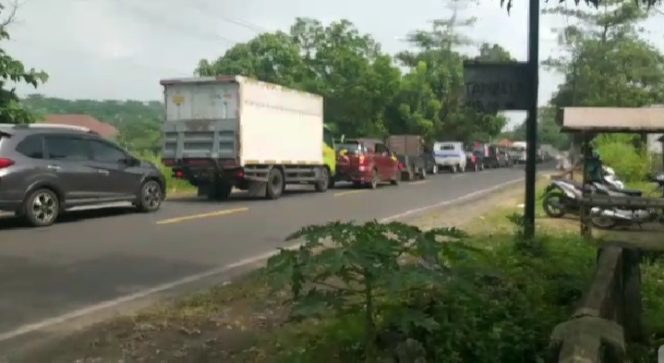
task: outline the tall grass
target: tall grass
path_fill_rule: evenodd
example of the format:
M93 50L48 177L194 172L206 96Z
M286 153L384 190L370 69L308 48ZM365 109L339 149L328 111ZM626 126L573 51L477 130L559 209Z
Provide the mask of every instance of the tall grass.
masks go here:
M161 162L161 158L157 155L153 153L142 153L137 155L140 159L148 161L158 166L161 171L165 177L167 188L167 195L171 195L185 193L193 193L196 189L187 181L175 178L172 174L172 170Z

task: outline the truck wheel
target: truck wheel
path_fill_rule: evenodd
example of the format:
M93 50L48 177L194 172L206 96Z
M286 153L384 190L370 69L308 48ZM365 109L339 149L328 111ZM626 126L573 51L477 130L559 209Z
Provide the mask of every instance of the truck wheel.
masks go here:
M285 182L283 174L281 170L277 168L272 168L268 175L268 179L266 187L266 198L271 199L278 199L282 194L284 190Z
M330 174L327 168L323 166L320 170L319 180L315 183L315 190L318 192L323 192L327 191L330 181Z

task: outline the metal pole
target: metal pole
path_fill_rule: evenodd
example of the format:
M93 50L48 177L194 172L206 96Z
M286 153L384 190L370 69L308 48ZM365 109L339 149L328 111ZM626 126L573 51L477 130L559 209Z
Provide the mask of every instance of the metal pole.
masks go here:
M536 168L537 134L537 120L538 86L539 46L539 25L540 7L539 0L529 0L529 28L528 61L531 85L530 92L530 104L528 110L528 116L526 124L527 146L526 179L525 202L525 227L526 237L533 237L535 233Z

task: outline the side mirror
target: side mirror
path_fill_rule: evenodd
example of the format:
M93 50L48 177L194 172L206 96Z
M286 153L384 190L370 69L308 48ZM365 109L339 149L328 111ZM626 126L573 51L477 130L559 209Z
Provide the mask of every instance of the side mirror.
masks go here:
M128 155L123 159L120 162L127 166L132 167L140 165L140 161L134 157L129 155Z

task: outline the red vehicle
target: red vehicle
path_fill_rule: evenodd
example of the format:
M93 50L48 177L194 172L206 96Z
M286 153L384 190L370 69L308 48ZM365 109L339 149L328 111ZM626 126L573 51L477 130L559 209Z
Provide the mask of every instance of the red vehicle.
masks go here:
M337 181L349 181L358 186L368 186L373 189L377 188L378 184L382 182L389 182L395 186L400 180L400 169L398 160L394 154L390 152L386 145L379 140L373 139L353 139L337 144L337 152L338 156L337 161L335 179Z

